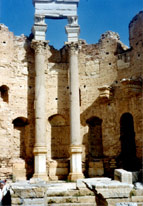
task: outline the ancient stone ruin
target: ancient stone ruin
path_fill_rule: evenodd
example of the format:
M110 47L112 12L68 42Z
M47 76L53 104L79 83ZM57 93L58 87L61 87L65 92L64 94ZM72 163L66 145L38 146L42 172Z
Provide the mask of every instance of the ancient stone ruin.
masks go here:
M143 182L142 171L143 112L142 108L143 100L142 92L143 72L143 11L139 12L132 20L129 25L129 38L130 44L129 48L121 42L118 33L110 31L103 33L98 43L89 45L83 40L79 39L79 29L77 11L79 0L32 0L35 7L35 21L32 30L32 36L16 36L4 25L0 24L0 134L1 138L0 145L0 177L16 182L30 180L26 182L13 184L14 195L12 199L12 205L48 205L63 205L72 201L71 205L78 203L84 206L84 203L96 205L93 193L87 189L83 182L84 178L90 178L85 180L96 187L97 191L103 195L111 206L121 202L128 202L133 203L142 202L143 189L139 183L134 188L133 183L137 182ZM49 45L45 38L47 27L44 18L51 18L55 20L59 18L67 18L69 23L66 27L67 41L60 51ZM52 199L55 190L55 196L66 196L63 202ZM73 181L77 183L66 183L62 180ZM58 181L54 185L49 181ZM43 180L51 183L46 184ZM72 196L76 197L73 201Z

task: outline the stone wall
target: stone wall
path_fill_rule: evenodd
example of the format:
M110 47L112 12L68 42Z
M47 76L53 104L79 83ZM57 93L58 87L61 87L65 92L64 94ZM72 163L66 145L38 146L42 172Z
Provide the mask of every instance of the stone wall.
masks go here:
M12 33L8 31L8 28L1 24L0 29L0 54L1 52L0 65L1 76L0 85L1 87L5 86L7 89L7 100L6 102L3 96L1 91L0 106L0 134L1 138L0 149L0 158L4 159L5 157L8 167L1 166L1 171L0 176L2 177L4 172L4 176L12 175L12 165L22 160L23 158L26 165L26 167L29 171L32 168L28 162L32 165L33 153L32 155L34 140L34 98L34 71L33 52L30 48L30 44L27 41L25 36L15 37ZM22 150L26 154L22 158ZM27 168L29 164L30 168Z
M81 133L83 148L83 170L86 176L91 176L107 174L108 176L116 167L124 167L123 160L121 136L121 118L123 114L128 114L132 116L133 122L133 129L135 133L136 154L138 159L135 159L136 163L142 159L142 125L143 121L142 106L143 97L142 96L142 80L143 76L142 72L143 64L143 33L141 25L143 22L143 12L140 12L131 22L129 26L130 40L130 49L119 40L119 34L110 31L103 34L97 44L89 45L84 41L80 41L79 60L79 76L80 86L79 90L80 98L81 126ZM33 159L34 135L34 93L35 89L34 82L35 75L34 66L34 52L30 45L30 40L24 36L16 37L4 25L0 25L0 51L1 55L0 60L0 90L1 94L0 103L0 158L1 162L0 167L0 177L11 177L13 173L13 178L20 179L24 177L18 177L19 172L24 170L23 176L31 177L33 173ZM69 172L69 149L70 142L69 109L69 75L68 48L65 46L59 51L51 47L47 47L46 58L47 67L45 71L46 77L46 88L47 92L46 103L46 123L47 159L47 171L51 179L62 178L66 178ZM101 120L100 133L96 144L91 145L90 137L94 138L94 133L97 129L89 129L89 121L89 120L97 118ZM99 152L99 155L92 155L90 151L93 146ZM140 167L138 162L134 169Z

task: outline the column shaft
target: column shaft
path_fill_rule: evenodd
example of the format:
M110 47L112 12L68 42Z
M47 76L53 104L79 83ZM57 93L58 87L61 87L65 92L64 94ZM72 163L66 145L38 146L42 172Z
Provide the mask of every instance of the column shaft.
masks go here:
M33 40L32 45L35 51L35 75L36 73L35 80L35 136L34 155L34 178L41 178L45 180L48 180L46 169L46 152L47 154L46 145L46 136L45 138L46 133L46 129L45 106L45 99L46 94L45 87L45 50L46 42L44 41L39 41Z
M71 143L70 152L71 156L70 163L70 169L69 180L75 181L80 178L80 179L83 178L82 167L82 150L80 132L80 114L79 95L79 83L78 64L78 45L76 44L71 44L70 47L69 59L70 79L70 135Z
M35 131L36 139L35 146L45 146L45 93L46 95L45 88L45 79L44 68L45 70L44 63L44 55L40 53L36 53L35 56L35 70L36 74L35 81L35 114L36 126Z
M79 83L78 66L78 50L75 45L70 48L70 83L70 118L71 136L71 145L79 145L81 144L80 137L80 113L79 96Z

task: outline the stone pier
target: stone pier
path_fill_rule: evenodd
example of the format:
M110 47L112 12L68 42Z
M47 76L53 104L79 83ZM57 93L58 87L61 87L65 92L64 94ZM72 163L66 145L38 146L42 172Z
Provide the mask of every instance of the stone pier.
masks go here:
M46 171L46 156L47 152L46 145L46 136L45 138L46 133L45 120L46 122L45 113L45 98L46 94L45 87L45 55L44 55L47 43L46 41L34 40L32 42L32 48L34 48L35 52L35 74L36 72L35 81L35 137L34 156L35 159L34 164L35 162L34 169L34 178L41 178L45 180L47 180L48 179Z
M70 138L71 142L70 153L71 157L70 164L70 169L69 180L75 181L76 180L80 178L83 178L82 167L82 149L81 145L80 128L80 113L79 94L79 85L78 66L78 43L73 43L69 44L69 62L70 82Z

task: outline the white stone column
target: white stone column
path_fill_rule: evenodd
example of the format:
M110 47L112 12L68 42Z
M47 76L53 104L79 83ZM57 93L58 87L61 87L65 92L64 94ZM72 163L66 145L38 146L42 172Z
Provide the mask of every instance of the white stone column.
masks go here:
M71 140L70 153L71 157L70 164L70 169L69 180L75 181L84 177L82 171L82 150L80 132L80 114L79 95L79 83L78 64L78 44L76 43L73 43L69 44L69 62L70 82L70 136Z
M46 127L45 108L45 99L46 95L45 86L45 51L47 43L46 41L34 40L32 42L32 48L34 48L35 52L35 74L36 72L35 81L35 136L34 155L34 178L40 178L46 180L48 180L46 169L46 156L47 152L46 143Z

